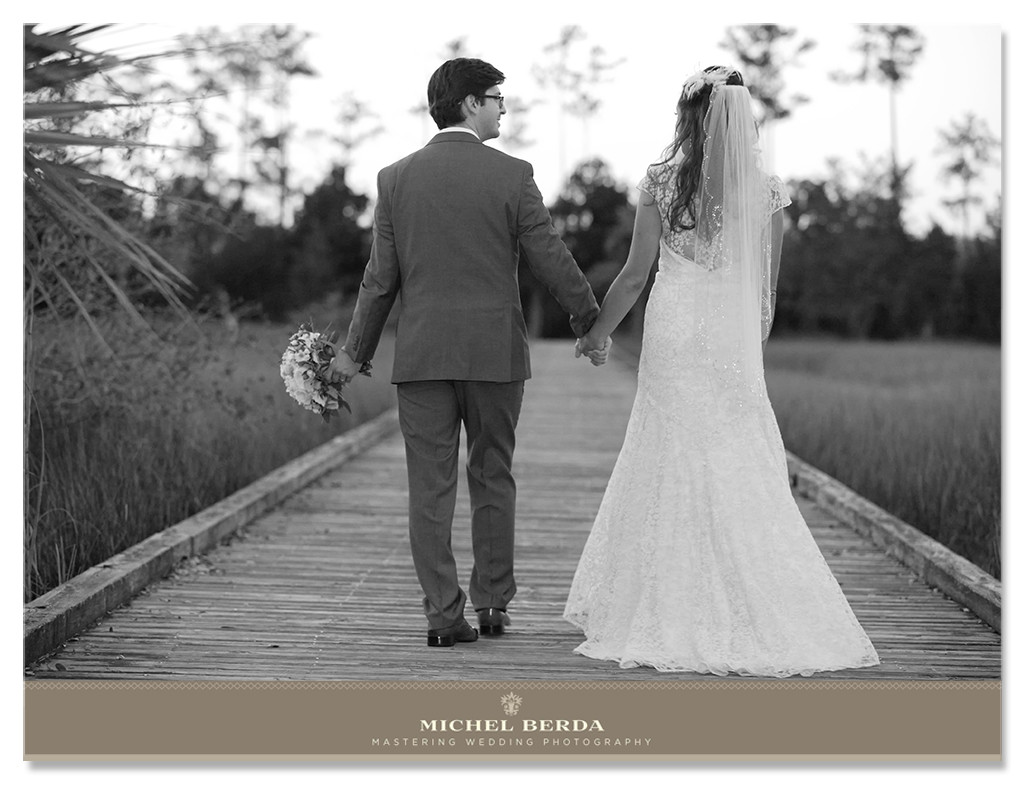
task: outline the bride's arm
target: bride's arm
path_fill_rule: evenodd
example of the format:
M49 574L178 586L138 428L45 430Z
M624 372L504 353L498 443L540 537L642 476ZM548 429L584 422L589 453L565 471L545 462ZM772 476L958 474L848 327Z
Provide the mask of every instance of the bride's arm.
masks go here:
M662 231L660 215L653 198L645 192L641 192L636 214L632 240L625 265L611 285L603 301L599 315L585 339L587 346L603 347L606 340L632 308L646 284L653 264L658 254L658 247Z
M772 215L771 222L771 271L770 288L772 292L776 291L780 267L782 244L783 246L783 215L782 210L778 210Z
M769 295L770 301L770 314L768 318L767 327L763 328L762 351L765 347L774 321L777 298L777 285L781 260L781 253L783 241L783 217L782 210L778 210L771 216L770 237L771 246Z

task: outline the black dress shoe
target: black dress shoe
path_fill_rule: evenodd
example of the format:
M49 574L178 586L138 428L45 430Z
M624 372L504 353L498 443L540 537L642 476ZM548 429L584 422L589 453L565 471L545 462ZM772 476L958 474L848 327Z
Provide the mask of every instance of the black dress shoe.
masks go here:
M430 629L427 633L427 645L435 647L452 647L457 642L472 642L477 640L478 636L477 630L470 626L464 618L460 623L453 626L439 629Z
M509 616L504 609L492 608L477 609L477 611L481 634L491 636L504 634L504 628L510 626L510 620Z

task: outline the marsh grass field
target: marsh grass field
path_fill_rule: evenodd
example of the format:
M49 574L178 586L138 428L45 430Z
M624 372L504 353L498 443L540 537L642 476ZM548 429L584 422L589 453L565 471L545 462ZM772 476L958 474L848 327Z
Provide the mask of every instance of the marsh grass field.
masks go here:
M860 342L820 339L771 339L765 353L766 383L787 449L1000 579L1001 451L1001 349L990 345L946 342Z
M217 319L194 327L154 322L159 341L116 319L104 325L104 334L117 359L104 358L94 337L84 326L69 331L67 324L37 325L33 335L37 359L26 478L25 602L143 539L196 513L296 457L395 405L395 393L390 383L393 343L384 335L369 379L361 377L344 391L353 413L343 412L327 423L288 398L277 368L289 337L306 315L289 324L243 322L232 338ZM313 318L317 330L326 327L331 317Z

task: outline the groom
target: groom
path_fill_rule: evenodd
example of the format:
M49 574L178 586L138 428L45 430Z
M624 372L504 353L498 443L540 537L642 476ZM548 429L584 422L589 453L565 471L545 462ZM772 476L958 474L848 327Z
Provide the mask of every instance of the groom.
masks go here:
M513 569L516 486L511 469L525 380L531 376L525 324L516 273L521 250L535 275L567 310L574 333L582 338L598 315L598 305L587 281L554 228L533 177L532 166L482 144L498 136L505 101L499 90L505 75L479 59L458 58L445 62L432 74L427 92L430 113L440 130L425 147L379 171L372 247L345 344L334 360L333 374L347 383L373 355L396 297L401 296L392 382L397 385L400 424L405 442L409 487L409 533L415 569L424 594L423 606L428 622L427 645L443 647L476 640L478 633L463 616L467 596L460 586L450 541L458 476L459 439L463 424L467 435L467 467L474 562L468 593L483 635L500 635L510 623L506 609L516 591ZM608 349L582 345L596 365Z

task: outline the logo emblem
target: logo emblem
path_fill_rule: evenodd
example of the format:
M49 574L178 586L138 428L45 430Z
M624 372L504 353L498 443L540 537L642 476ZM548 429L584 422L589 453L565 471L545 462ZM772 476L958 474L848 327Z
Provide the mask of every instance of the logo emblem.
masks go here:
M500 701L506 715L512 716L517 714L522 703L522 698L514 693L510 693L500 698Z

